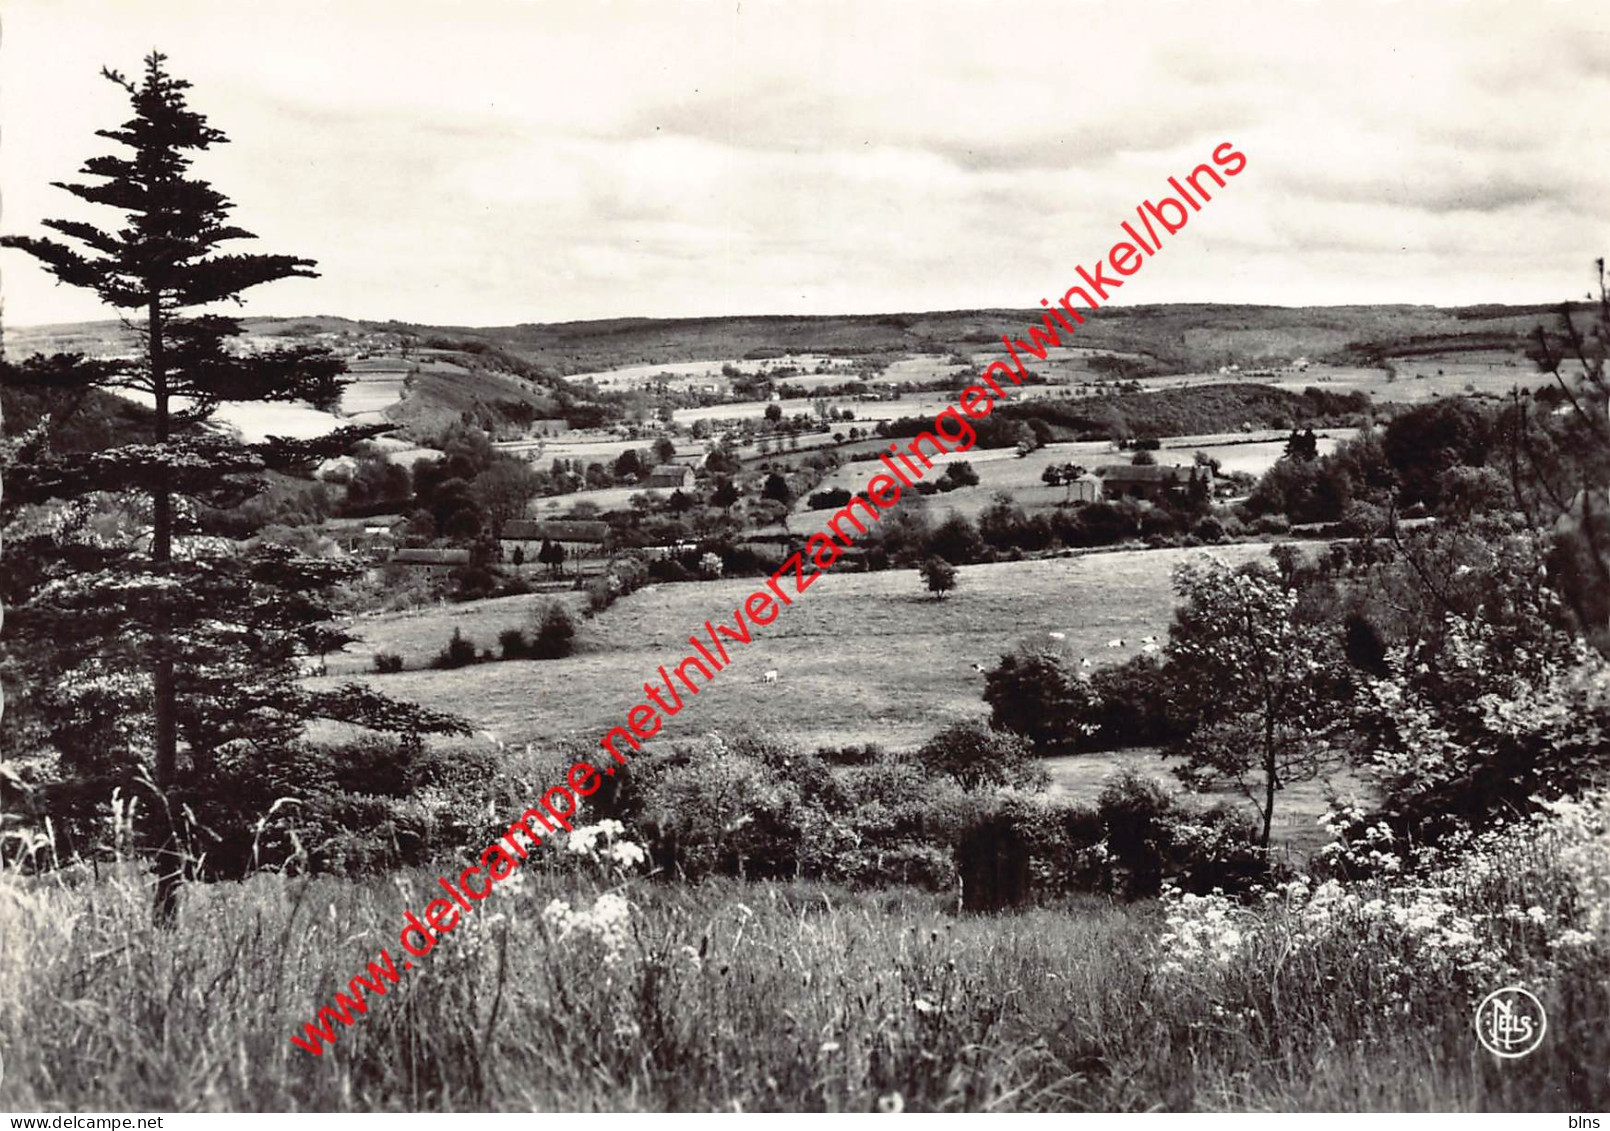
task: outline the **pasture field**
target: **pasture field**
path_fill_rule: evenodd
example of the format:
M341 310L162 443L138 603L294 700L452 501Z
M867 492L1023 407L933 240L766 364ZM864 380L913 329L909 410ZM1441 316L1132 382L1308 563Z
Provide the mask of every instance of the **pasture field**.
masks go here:
M914 748L947 723L985 713L975 662L989 665L1022 638L1061 631L1074 651L1102 664L1129 657L1143 635L1165 635L1173 605L1171 577L1175 564L1202 550L1163 549L960 567L958 590L942 601L927 594L914 570L825 574L771 625L754 627L754 641L733 651L733 663L664 727L661 738L681 738L751 724L767 733L816 747L875 741L892 748ZM498 663L445 672L413 670L386 676L370 676L374 650L401 654L408 669L422 668L459 626L481 646L495 647L497 629L527 625L530 608L548 598L531 595L361 619L343 626L364 640L328 662L331 675L361 675L389 694L466 715L510 744L576 738L590 745L643 697L641 684L691 652L686 638L708 620L733 624L733 610L765 579L735 578L718 581L654 585L629 595L580 628L578 654L563 661ZM1266 544L1240 544L1214 551L1234 564L1268 555ZM761 672L779 670L778 684L761 684ZM1121 650L1104 646L1115 637L1127 641Z
M942 602L927 595L914 571L824 575L770 626L753 628L754 642L733 649L733 663L669 720L645 751L662 742L748 727L810 748L876 742L892 749L914 749L949 722L988 715L975 662L989 666L1020 640L1060 631L1071 649L1101 665L1133 656L1143 635L1165 636L1174 604L1170 580L1175 565L1201 549L1091 553L1070 558L961 567L959 588ZM327 683L356 676L388 694L465 716L497 740L512 745L574 740L589 748L644 697L642 685L690 654L687 636L709 621L732 624L732 609L765 581L746 578L647 587L581 625L578 654L563 661L490 663L449 671L422 670L457 628L481 647L495 648L499 630L530 625L532 608L553 597L579 606L579 593L513 597L359 619L342 625L363 641L329 660ZM1089 800L1112 772L1127 766L1169 781L1169 766L1150 750L1053 759L1053 793ZM1287 789L1277 830L1282 843L1301 849L1318 843L1317 817L1328 799L1324 782ZM1239 544L1213 551L1235 565L1268 555L1265 544ZM374 652L400 654L409 670L388 676L371 675ZM762 672L778 670L779 683L761 683Z
M1104 465L1129 463L1133 455L1105 440L1053 443L1020 458L1014 449L980 449L931 457L935 466L924 475L930 481L942 475L946 464L965 460L979 474L980 484L927 497L930 513L939 519L953 510L973 520L991 503L996 492L1007 491L1029 513L1054 509L1069 497L1066 488L1045 485L1040 478L1046 467L1074 462L1092 471ZM1244 472L1257 477L1267 471L1284 453L1287 433L1267 430L1241 435L1218 434L1164 439L1164 448L1153 453L1160 464L1191 465L1198 450L1220 461L1223 473ZM862 493L874 475L887 471L879 461L848 462L831 472L810 494L837 488ZM1354 429L1325 429L1318 442L1320 454L1329 454L1341 441L1356 434ZM889 441L858 444L846 451L880 451L888 448ZM802 517L815 513L809 509L809 495L795 502L794 513Z

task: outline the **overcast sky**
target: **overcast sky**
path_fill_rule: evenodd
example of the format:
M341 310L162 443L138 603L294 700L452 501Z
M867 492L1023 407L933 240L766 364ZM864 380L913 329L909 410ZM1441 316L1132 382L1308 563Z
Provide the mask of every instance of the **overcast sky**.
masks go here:
M237 202L236 221L263 237L257 249L317 258L322 278L282 282L248 293L248 314L327 314L480 325L628 316L875 312L1035 305L1108 250L1132 208L1231 140L1250 158L1248 168L1123 289L1127 302L1223 301L1285 304L1531 302L1581 297L1593 257L1610 251L1610 3L1118 3L815 2L617 3L211 0L7 0L1 58L0 177L6 231L35 233L44 216L92 216L50 185L111 145L91 133L127 118L126 95L97 76L102 63L136 74L153 45L193 84L192 103L233 139L197 167ZM54 284L23 255L4 253L4 317L16 325L107 316L93 299Z

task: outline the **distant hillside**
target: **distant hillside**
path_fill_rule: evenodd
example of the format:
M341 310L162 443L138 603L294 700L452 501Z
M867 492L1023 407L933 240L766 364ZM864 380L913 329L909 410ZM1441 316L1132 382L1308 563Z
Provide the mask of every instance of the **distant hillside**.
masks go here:
M570 377L626 367L798 354L891 359L911 355L984 355L997 351L1003 331L1020 337L1043 311L991 310L823 317L637 318L499 327L434 326L325 317L247 319L248 344L262 346L291 342L326 345L346 357L359 379L342 411L361 420L389 420L420 439L466 417L495 432L515 435L535 418L562 418L583 427L618 418L634 403L631 394L568 381ZM1186 304L1106 308L1090 314L1067 344L1125 355L1128 376L1150 377L1285 364L1304 357L1312 363L1384 369L1426 363L1435 374L1438 359L1481 356L1489 368L1524 368L1530 336L1538 325L1555 328L1557 308L1496 306L1449 308L1410 306L1281 307ZM120 322L110 321L6 330L8 356L69 350L95 355L127 352L129 345Z

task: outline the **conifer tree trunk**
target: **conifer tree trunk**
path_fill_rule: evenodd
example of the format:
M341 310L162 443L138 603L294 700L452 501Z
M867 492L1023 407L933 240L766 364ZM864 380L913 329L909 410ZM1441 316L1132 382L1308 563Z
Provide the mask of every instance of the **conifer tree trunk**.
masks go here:
M183 870L183 856L167 800L177 772L176 697L168 618L160 617L154 639L153 694L156 784L162 795L164 810L153 911L157 925L170 925L176 920L178 896ZM160 296L153 292L148 307L148 356L155 399L157 443L165 446L169 438L169 411ZM153 565L159 575L166 572L172 558L172 495L164 475L159 477L152 494L153 526L151 553Z

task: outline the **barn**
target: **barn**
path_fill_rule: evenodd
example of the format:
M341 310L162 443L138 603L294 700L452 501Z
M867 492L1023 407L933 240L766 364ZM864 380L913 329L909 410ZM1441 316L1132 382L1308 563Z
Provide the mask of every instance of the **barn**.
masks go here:
M693 486L695 479L694 471L690 466L669 463L656 466L650 473L648 487L659 489L675 489L686 490Z
M521 550L524 563L535 567L543 542L551 541L564 546L567 561L603 557L610 532L609 524L601 521L577 520L543 520L517 519L505 523L500 533L499 544L505 561L511 560L517 548Z
M1102 494L1105 499L1136 498L1158 503L1168 497L1185 498L1193 486L1200 483L1206 490L1207 495L1211 494L1213 477L1210 469L1203 467L1188 467L1157 465L1146 466L1119 464L1103 466L1096 471L1102 481Z

